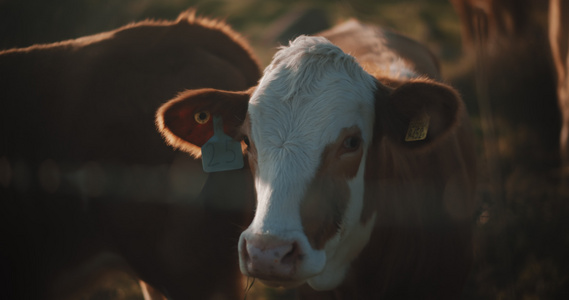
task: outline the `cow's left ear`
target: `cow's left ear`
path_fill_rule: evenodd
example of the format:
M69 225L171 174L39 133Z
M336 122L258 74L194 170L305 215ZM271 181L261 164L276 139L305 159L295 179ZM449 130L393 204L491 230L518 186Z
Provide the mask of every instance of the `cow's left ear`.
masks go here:
M421 148L442 139L457 126L463 106L461 98L454 89L446 85L428 80L419 79L404 83L393 89L389 89L384 86L379 86L376 102L376 123L378 131L396 143L408 148Z
M249 90L241 92L226 91L211 89L190 90L182 93L177 97L169 101L160 107L156 114L156 122L158 129L165 139L167 143L198 158L201 157L201 148L214 134L213 117L221 117L224 133L234 138L239 138L239 129L245 119L247 111L249 98L255 88Z

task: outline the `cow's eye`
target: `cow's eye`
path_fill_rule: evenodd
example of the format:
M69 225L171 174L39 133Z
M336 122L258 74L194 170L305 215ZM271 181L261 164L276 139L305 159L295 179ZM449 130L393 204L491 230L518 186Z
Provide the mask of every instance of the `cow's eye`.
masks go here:
M349 151L354 151L358 149L361 143L361 139L359 137L355 136L352 136L348 137L344 140L343 145L344 148Z
M194 114L194 118L196 122L200 124L204 124L208 122L210 118L210 113L207 111L202 111Z
M244 135L246 136L243 136L243 142L247 145L245 146L250 147L250 142L248 136Z

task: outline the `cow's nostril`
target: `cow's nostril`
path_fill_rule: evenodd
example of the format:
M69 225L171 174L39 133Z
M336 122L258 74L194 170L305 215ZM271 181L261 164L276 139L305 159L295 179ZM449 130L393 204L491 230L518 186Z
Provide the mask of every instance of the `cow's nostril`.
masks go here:
M247 274L256 277L279 277L284 279L293 276L301 255L300 246L297 242L289 242L275 239L271 237L256 236L251 239L243 240L240 250L241 254L240 258L242 265L245 269Z
M283 256L281 260L281 264L286 265L293 265L297 263L300 259L301 256L298 244L295 241L292 245L291 249Z

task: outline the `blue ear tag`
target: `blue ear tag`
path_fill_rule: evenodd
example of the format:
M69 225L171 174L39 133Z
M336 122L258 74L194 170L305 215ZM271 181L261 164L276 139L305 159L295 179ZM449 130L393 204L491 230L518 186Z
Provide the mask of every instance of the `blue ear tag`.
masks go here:
M225 134L223 130L223 123L222 118L218 116L213 116L214 134L201 148L203 170L206 172L216 172L240 169L244 167L244 163L243 158L241 144Z

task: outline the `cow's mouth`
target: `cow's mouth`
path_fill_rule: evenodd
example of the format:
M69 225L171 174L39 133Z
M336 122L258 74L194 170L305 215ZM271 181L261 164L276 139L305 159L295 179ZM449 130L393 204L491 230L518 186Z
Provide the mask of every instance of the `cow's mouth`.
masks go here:
M268 277L257 277L264 285L275 288L284 288L286 289L295 288L305 283L307 281L303 280L284 280L280 278L270 276Z

